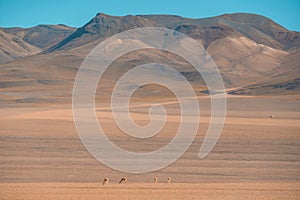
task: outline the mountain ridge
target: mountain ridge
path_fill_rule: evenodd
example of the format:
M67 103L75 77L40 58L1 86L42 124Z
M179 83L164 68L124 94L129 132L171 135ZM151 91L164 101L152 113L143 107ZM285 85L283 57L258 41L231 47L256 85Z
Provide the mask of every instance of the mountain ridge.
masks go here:
M63 35L61 40L57 42L57 37L52 38L53 44L37 47L30 44L24 40L24 30L11 29L5 32L11 38L15 37L23 43L35 49L35 53L27 53L32 57L20 56L0 66L3 71L2 79L9 83L2 83L3 87L14 84L19 87L23 82L33 84L50 83L58 87L62 84L68 83L71 88L75 74L84 58L92 49L102 41L114 34L134 28L158 26L179 31L191 37L202 44L216 63L223 77L226 88L239 88L235 90L230 90L232 94L256 94L273 93L290 94L299 92L298 81L300 74L300 51L299 32L290 31L271 20L265 17L253 14L226 14L215 17L194 19L173 15L143 15L111 16L103 13L99 13L83 26L76 29L62 25L41 25L36 28L44 30L55 28L62 34L67 28L68 35ZM142 51L132 55L127 55L115 63L114 75L118 74L144 62L153 59L172 65L184 76L195 85L201 86L197 90L203 89L204 82L197 74L192 67L173 55L155 51ZM108 83L116 77L107 77ZM47 34L38 35L43 39ZM21 83L16 83L15 79L20 79ZM34 72L37 76L30 76ZM65 88L66 84L60 86ZM289 87L292 83L293 87Z
M12 44L6 44L3 42L0 43L0 51L1 49L0 56L4 58L0 60L0 63L11 61L15 59L21 58L27 55L33 55L41 52L49 48L71 34L76 28L65 26L67 25L58 24L60 25L40 25L28 28L13 27L9 28L0 28L0 31L9 37L15 38L17 40L24 46L30 46L28 53L26 49L20 49L16 51L12 48ZM4 36L0 37L4 39ZM9 43L9 41L5 42Z
M82 43L77 44L73 39L84 37L85 43L102 38L106 38L114 34L134 28L154 26L163 27L179 31L193 38L202 39L202 42L206 48L215 40L230 34L243 35L259 43L275 48L289 50L287 49L298 48L300 45L300 33L298 32L288 30L270 19L260 15L244 13L225 14L214 17L204 18L186 18L174 15L143 15L111 16L103 13L99 13L83 26L77 29L73 34L66 38L56 45L48 49L46 52L50 52L58 50L62 50L80 46ZM196 38L194 34L190 34L196 30L198 32ZM88 38L87 34L91 34Z

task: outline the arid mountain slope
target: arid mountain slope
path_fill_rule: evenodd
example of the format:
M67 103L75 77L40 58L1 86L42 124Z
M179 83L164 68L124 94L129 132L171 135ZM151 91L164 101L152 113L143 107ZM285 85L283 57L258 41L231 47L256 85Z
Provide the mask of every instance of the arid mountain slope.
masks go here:
M277 49L286 50L296 48L300 46L300 33L291 31L288 30L271 20L265 17L259 15L239 13L235 14L228 14L215 17L199 19L192 19L169 15L146 15L117 17L99 13L85 25L61 42L50 49L50 51L61 50L77 47L85 43L91 42L95 40L104 38L129 29L141 27L158 26L173 29L184 33L195 39L200 40L206 48L215 40L228 37L244 36L258 43Z
M227 30L234 30L234 34L240 34L260 44L263 44L274 48L287 49L296 48L300 46L300 33L288 30L271 20L263 16L254 14L238 13L235 14L227 14L215 17L198 19L191 19L183 18L178 16L160 15L144 15L143 17L156 22L171 29L175 29L181 26L185 25L185 30L187 30L182 32L189 34L189 32L197 27L198 29L202 30L202 35L209 35L209 37L217 39L222 37L215 37L219 34L219 30L225 29ZM230 34L232 36L234 35Z
M0 63L3 63L11 61L18 58L23 57L30 56L38 53L42 50L41 49L28 43L17 36L12 35L5 32L1 29L0 30Z
M78 28L75 32L68 37L52 47L47 52L58 50L64 50L73 48L81 46L96 40L105 38L121 32L127 30L135 28L151 26L157 26L156 23L146 19L142 17L129 15L124 17L120 17L110 16L102 13L98 13L92 20L90 20L87 24L82 27Z
M25 29L23 28L8 28L4 30L4 31L13 35L18 36L30 44L40 48L42 49L46 49L54 45L64 39L75 31L75 28L64 25L39 25L34 27Z
M69 36L76 29L74 28L63 25L40 25L30 28L1 28L0 31L0 45L1 51L0 56L0 63L11 61L15 59L27 56L36 54L44 50L45 50Z
M44 30L52 29L53 33L42 32L38 35L34 32L27 32L17 29L5 30L4 34L18 38L34 49L34 53L28 50L29 55L43 51L39 54L0 65L1 72L0 76L2 81L0 85L1 91L22 89L26 91L32 90L57 93L56 100L63 96L70 96L76 72L86 55L103 40L117 33L134 28L159 26L176 30L185 33L202 44L216 63L222 75L226 88L233 94L249 94L253 95L274 94L294 94L299 92L300 65L299 46L299 32L289 31L266 17L250 14L230 14L202 19L190 19L177 16L163 15L147 15L116 17L99 13L85 25L73 32L72 28L61 26L50 27L38 26ZM175 55L160 51L150 51L139 51L126 55L114 62L111 71L105 78L108 86L123 73L135 66L149 62L164 63L174 67L188 79L195 86L195 90L200 94L205 85L200 75L186 62ZM48 36L50 43L43 42ZM183 44L182 48L190 48ZM3 41L12 41L9 38ZM58 38L64 38L60 42Z

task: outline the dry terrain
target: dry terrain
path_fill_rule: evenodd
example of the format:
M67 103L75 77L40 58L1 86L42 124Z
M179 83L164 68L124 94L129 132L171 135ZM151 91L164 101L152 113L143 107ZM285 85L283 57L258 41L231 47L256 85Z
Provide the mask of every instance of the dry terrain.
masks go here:
M300 199L300 53L300 33L288 30L271 20L259 15L239 13L201 19L193 19L170 15L146 15L117 17L99 13L83 26L76 29L63 25L42 25L30 28L0 28L0 199L244 199ZM179 31L186 34L201 43L217 64L228 92L227 105L227 115L223 131L215 147L205 159L199 159L198 154L210 120L210 99L204 81L196 70L179 56L164 51L144 49L126 54L114 61L101 79L96 95L96 112L99 122L109 139L123 149L136 152L149 152L168 144L177 131L180 118L179 106L173 94L165 88L155 85L141 86L131 99L130 106L131 115L137 124L144 125L149 123L148 107L153 103L161 103L167 109L168 117L165 126L159 134L147 139L138 139L125 134L116 126L110 111L110 96L114 85L121 75L138 65L152 62L165 64L173 67L189 81L195 90L201 110L200 126L194 142L183 156L174 163L161 170L145 174L128 174L111 169L94 159L84 147L77 134L72 115L72 92L75 76L86 55L97 45L106 38L122 31L149 26L163 27ZM129 179L127 183L118 184L119 179L125 176ZM188 43L180 42L180 48L189 49ZM101 185L105 176L110 178L109 184ZM158 183L153 183L153 177L158 177ZM166 183L168 176L172 178L171 183Z
M93 158L85 149L81 143L75 129L72 116L71 105L46 103L38 105L33 103L8 104L1 109L0 121L1 131L1 161L0 165L1 185L1 199L97 199L104 197L111 199L154 199L267 199L298 199L300 194L299 186L300 166L300 139L299 130L300 114L299 95L263 97L228 96L228 114L225 126L219 141L209 156L202 160L198 159L197 155L209 121L209 97L199 97L201 112L201 125L197 136L193 144L179 160L166 168L153 173L143 174L127 174L113 170L103 165ZM176 130L178 122L176 115L177 105L172 101L165 101L164 104L171 116L162 132L150 139L134 139L120 132L110 117L106 108L99 103L97 111L100 122L110 139L123 148L133 151L151 151L165 145L173 135ZM135 106L132 111L133 118L137 123L144 124L148 121L147 114L143 113L146 104L138 103L142 106ZM122 176L127 176L128 182L124 184L116 184ZM110 184L102 186L101 182L106 177L110 177ZM159 178L158 183L151 183L155 176ZM172 183L166 184L167 177L172 177ZM276 118L269 118L273 113Z
M225 200L240 199L299 199L300 195L299 188L299 183L284 183L286 182L276 183L263 182L261 183L207 183L194 184L188 183L174 183L170 184L162 183L144 183L114 184L103 186L98 183L27 183L5 184L0 184L2 198L5 199L59 199L113 199L136 200L143 199L147 200L158 199L227 199Z

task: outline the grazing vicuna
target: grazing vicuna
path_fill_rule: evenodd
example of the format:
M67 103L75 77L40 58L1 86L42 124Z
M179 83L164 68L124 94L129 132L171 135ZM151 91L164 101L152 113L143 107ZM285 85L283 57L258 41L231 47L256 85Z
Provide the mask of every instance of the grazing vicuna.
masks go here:
M167 183L170 183L171 182L171 178L169 176L167 179Z
M110 183L109 182L109 178L104 178L103 183L102 185Z
M119 182L120 183L122 183L125 182L123 183L127 182L127 178L126 177L122 177Z

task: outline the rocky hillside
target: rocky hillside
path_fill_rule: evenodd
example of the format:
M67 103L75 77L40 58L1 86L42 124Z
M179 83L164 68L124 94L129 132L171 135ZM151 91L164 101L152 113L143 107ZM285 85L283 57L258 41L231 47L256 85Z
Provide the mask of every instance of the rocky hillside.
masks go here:
M228 14L215 17L199 19L189 19L178 16L162 15L146 15L117 17L99 13L85 25L77 30L71 35L50 49L50 51L61 50L67 49L79 46L100 38L104 38L120 32L134 28L142 27L157 26L170 28L184 33L195 39L201 40L203 44L207 47L216 40L227 37L232 37L243 36L258 43L277 49L286 50L300 47L300 33L291 31L288 30L278 24L267 18L259 15L238 13L239 14Z
M0 63L11 61L15 59L27 56L36 54L51 47L52 46L61 41L74 32L75 28L70 27L63 25L41 25L30 28L0 28Z
M31 84L39 84L43 80L50 80L53 85L65 83L65 79L72 86L76 72L84 58L95 46L108 37L126 30L142 27L164 27L184 33L203 44L217 65L221 73L226 87L231 94L247 94L251 95L276 94L292 94L299 93L300 63L300 32L290 31L266 17L252 14L228 14L210 18L194 19L171 15L146 15L117 17L99 13L85 25L77 29L70 28L63 25L42 25L28 29L14 28L0 30L1 37L0 42L1 52L0 56L1 62L8 62L0 66L3 75L6 82L10 82L9 77L15 82L20 77L25 84L29 76ZM159 51L151 51L147 50L128 55L116 61L112 68L114 76L106 77L110 82L122 73L137 65L153 61L173 66L198 88L200 94L200 88L204 86L202 78L190 65L174 55ZM21 57L26 57L12 62L8 61ZM24 78L23 74L29 75ZM31 75L34 70L34 76Z

